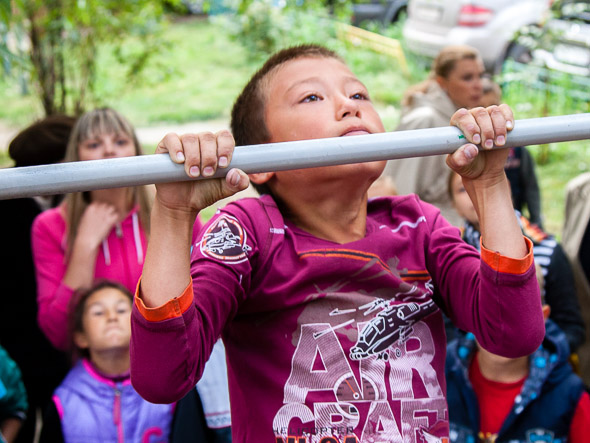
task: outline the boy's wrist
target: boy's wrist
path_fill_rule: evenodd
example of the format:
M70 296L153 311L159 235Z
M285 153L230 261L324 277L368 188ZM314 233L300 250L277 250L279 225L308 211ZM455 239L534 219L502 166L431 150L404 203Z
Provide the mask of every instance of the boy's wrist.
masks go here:
M173 208L163 204L156 198L153 205L151 214L152 222L162 222L165 224L177 225L178 227L187 226L192 227L195 221L199 211L193 208L185 207L175 207Z

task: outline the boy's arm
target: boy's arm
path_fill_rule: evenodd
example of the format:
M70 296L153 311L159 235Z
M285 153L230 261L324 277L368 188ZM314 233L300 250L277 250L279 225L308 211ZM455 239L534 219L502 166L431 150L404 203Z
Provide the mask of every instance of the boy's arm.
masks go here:
M150 236L143 271L140 292L144 304L149 308L160 306L181 294L190 282L190 251L193 225L199 211L224 198L244 189L248 186L248 177L241 171L232 168L225 178L162 184L156 185L157 191L151 215ZM183 164L188 177L212 176L218 167L225 167L230 163L235 141L228 131L222 131L214 135L210 133L190 134L180 137L175 134L168 134L158 145L156 153L168 153L174 163Z
M506 104L487 108L475 108L469 111L460 108L452 117L451 123L461 129L469 143L463 146L446 158L448 166L462 176L463 184L471 199L477 212L484 246L488 249L512 258L523 258L528 253L522 233L515 216L510 193L510 186L504 171L504 167L508 153L508 149L492 149L494 145L500 147L505 144L507 131L513 128L514 122L512 112ZM475 144L482 144L479 152Z
M208 350L206 345L186 341L186 332L192 322L198 322L205 327L211 327L209 323L200 319L194 308L190 264L190 253L193 225L199 211L217 201L248 187L248 177L241 171L232 168L225 178L162 184L157 185L156 197L152 208L150 237L132 318L131 359L131 376L135 389L145 398L154 402L168 402L178 399L190 388L196 372L196 367L189 367L188 356L199 354L203 358L191 358L192 363L208 356L202 355ZM156 153L168 153L175 163L184 164L188 177L211 176L218 167L225 167L230 163L234 145L233 137L226 130L216 134L204 133L179 137L169 133L158 146ZM153 378L164 375L166 380L175 380L175 392L160 393L155 385L163 385ZM167 360L175 364L164 364L162 357ZM158 373L159 368L167 374Z
M509 357L517 356L516 348L532 352L541 342L545 333L538 285L535 279L531 245L527 246L513 209L508 181L503 168L508 154L508 149L492 149L495 145L500 147L505 144L507 131L515 125L509 106L501 105L487 108L461 109L453 115L451 122L460 128L469 142L447 157L447 164L459 174L477 212L482 236L482 263L480 269L480 286L474 299L464 300L470 306L454 306L457 315L468 322L483 346L491 352ZM514 340L527 340L520 346L514 346ZM454 294L453 299L461 298L466 294ZM481 145L479 152L474 143Z

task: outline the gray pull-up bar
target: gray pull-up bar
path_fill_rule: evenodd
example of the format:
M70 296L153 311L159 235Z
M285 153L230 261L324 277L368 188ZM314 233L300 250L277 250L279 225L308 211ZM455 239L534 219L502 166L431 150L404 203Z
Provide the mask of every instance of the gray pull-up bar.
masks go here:
M241 169L246 173L267 172L393 159L444 154L451 153L467 142L457 127L447 127L345 137L319 139L236 147L229 168L218 170L214 177L222 177L233 167ZM40 195L47 195L167 182L191 180L185 173L183 165L174 164L166 153L141 156L4 169L0 169L0 199L17 198ZM513 147L575 140L590 139L590 114L569 115L520 120L516 121L514 129L508 134L505 147Z

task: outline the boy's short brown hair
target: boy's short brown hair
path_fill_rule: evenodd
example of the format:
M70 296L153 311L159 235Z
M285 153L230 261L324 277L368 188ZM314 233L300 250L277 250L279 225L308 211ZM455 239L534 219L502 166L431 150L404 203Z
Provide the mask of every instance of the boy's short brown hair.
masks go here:
M268 77L278 67L292 60L306 57L333 58L344 62L342 58L333 51L317 44L305 44L284 49L271 56L257 72L253 75L236 100L233 106L231 116L231 129L237 146L268 143L271 138L265 121L265 106ZM260 186L255 184L255 188L261 193L269 193L268 187L264 185Z

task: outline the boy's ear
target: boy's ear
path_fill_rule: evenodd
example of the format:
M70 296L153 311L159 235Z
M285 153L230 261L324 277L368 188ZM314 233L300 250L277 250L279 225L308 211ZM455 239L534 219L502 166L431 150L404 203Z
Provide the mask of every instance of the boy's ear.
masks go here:
M551 310L550 306L546 304L545 303L542 307L543 314L544 318L544 320L547 320L549 318Z
M89 344L85 334L81 332L75 332L73 336L73 340L75 345L79 348L81 349L85 349L89 347Z
M266 172L264 173L259 173L249 174L249 177L252 182L256 184L261 185L267 182L273 177L275 173L273 172Z

